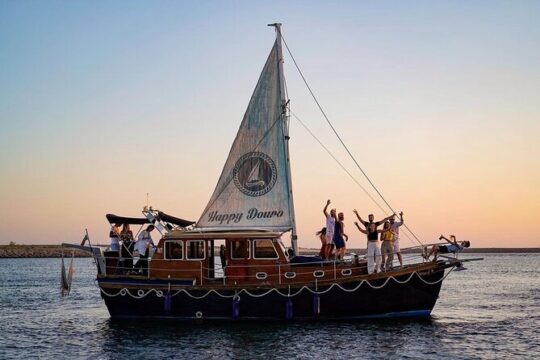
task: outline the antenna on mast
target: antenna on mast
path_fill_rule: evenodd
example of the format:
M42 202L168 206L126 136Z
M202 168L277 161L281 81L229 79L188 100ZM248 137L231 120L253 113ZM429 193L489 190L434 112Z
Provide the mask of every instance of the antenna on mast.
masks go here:
M146 206L144 206L143 211L146 211L151 210L151 207L149 207L149 194L147 191L146 196Z

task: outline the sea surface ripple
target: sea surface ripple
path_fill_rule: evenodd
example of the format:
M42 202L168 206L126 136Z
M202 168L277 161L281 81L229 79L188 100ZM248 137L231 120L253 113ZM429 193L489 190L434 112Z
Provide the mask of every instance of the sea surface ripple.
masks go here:
M485 257L484 261L467 263L467 271L454 272L445 281L431 319L420 320L390 320L378 321L239 323L224 324L124 321L111 321L94 281L95 269L91 259L75 259L76 270L71 296L62 299L59 294L60 259L0 259L0 359L88 359L160 358L165 359L244 359L261 358L284 359L489 359L540 359L540 254L467 254L462 257Z

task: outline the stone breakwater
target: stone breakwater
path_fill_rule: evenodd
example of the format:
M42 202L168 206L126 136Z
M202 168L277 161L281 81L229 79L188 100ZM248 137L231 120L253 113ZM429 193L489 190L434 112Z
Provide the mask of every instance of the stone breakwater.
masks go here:
M0 245L0 258L59 258L62 254L62 249L61 245ZM477 248L475 249L466 249L464 253L540 253L540 248ZM319 249L300 248L300 253L304 255L318 255ZM75 249L75 257L91 257L89 253ZM348 251L361 255L365 255L366 249L348 249ZM70 257L72 249L64 248L64 256ZM418 253L421 251L417 249L414 250L411 249L403 251L403 253ZM218 249L214 255L219 256Z
M62 256L62 249L61 245L0 245L0 258L58 258ZM89 253L75 249L74 257L90 257ZM64 256L71 257L72 249L63 248Z

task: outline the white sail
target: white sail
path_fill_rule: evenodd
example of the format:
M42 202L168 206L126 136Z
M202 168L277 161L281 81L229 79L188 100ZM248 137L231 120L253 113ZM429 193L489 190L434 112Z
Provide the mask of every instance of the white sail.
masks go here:
M291 194L289 186L289 172L286 139L286 121L281 71L280 60L281 49L278 37L266 62L247 109L212 197L196 225L197 228L239 229L264 228L279 231L287 231L292 229L294 225Z

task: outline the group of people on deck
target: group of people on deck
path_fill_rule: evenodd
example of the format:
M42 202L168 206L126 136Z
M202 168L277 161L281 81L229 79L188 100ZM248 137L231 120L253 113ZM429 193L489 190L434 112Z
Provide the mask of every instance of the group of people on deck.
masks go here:
M399 213L399 221L396 221L396 214L393 214L379 221L374 221L374 214L368 214L368 221L363 220L356 209L353 211L358 220L354 222L359 231L367 235L367 270L369 274L392 270L393 266L394 254L396 254L401 268L403 265L403 260L400 249L399 238L399 229L404 223L403 212ZM321 241L321 249L318 255L324 260L329 260L331 259L340 260L344 258L348 237L345 233L344 214L341 212L336 215L336 209L332 209L328 213L328 208L332 201L328 200L323 210L326 221L326 226L316 233L319 237ZM455 236L451 235L449 239L442 235L438 240L444 240L451 245L433 245L430 251L426 247L422 249L422 255L425 260L429 260L432 254L435 262L439 253L457 253L470 246L470 241L465 241L457 242ZM378 228L382 223L383 229Z
M122 262L122 269L128 271L137 271L143 274L146 272L150 250L154 245L152 238L150 234L154 229L155 225L148 225L145 230L141 231L138 236L136 241L134 241L133 233L130 228L129 224L123 224L121 231L120 228L121 224L116 223L112 225L109 235L111 240L110 251L118 251ZM138 257L139 259L134 265L132 259Z
M400 265L403 266L403 262L399 245L399 227L403 225L403 212L399 213L400 221L395 221L396 213L379 221L374 221L373 214L368 215L368 221L363 220L356 209L354 212L359 222L354 222L359 231L367 235L367 265L369 274L377 272L390 270L393 266L394 253L397 255ZM332 209L328 212L331 202L329 199L323 209L326 221L326 226L315 234L319 236L322 245L319 255L323 260L334 259L341 260L345 254L348 237L345 231L344 214L341 212L336 215L336 209ZM383 229L377 228L383 223ZM379 236L382 242L382 246L379 240Z

